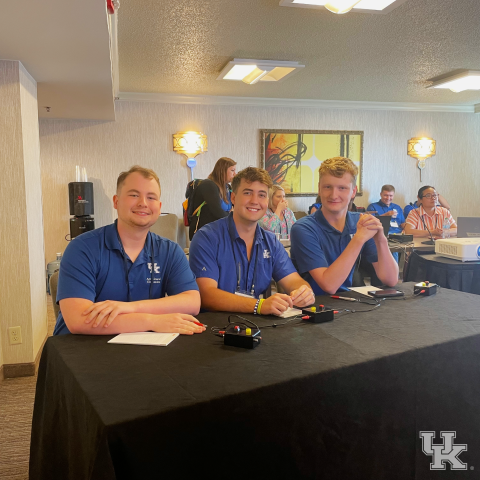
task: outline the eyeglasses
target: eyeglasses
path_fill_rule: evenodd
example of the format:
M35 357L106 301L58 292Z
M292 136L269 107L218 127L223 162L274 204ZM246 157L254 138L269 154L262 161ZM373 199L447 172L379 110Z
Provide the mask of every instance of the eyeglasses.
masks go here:
M431 199L429 198L437 199L439 196L440 195L436 193L434 194L429 194L423 195L423 198L426 198Z

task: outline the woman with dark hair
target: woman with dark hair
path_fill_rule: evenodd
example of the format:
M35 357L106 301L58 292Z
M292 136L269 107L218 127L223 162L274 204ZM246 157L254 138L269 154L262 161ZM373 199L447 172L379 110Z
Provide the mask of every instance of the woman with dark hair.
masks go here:
M443 234L443 226L447 220L449 228L449 234L456 235L457 231L457 225L452 216L449 210L443 207L437 206L439 196L434 187L427 185L419 189L417 198L420 206L416 209L411 210L406 220L405 229L405 234L411 234L415 237L432 237L435 239L442 238Z
M224 217L227 216L232 207L230 196L230 183L235 175L236 171L236 162L230 158L222 157L216 163L211 173L208 178L200 182L196 188L192 200L193 204L194 218L190 223L189 232L190 241L198 229L207 224Z

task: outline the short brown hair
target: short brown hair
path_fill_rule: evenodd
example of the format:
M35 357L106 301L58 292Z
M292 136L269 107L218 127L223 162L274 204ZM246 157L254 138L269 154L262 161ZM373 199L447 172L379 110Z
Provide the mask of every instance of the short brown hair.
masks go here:
M128 176L133 173L137 173L141 174L144 178L149 179L154 179L157 183L161 194L161 188L159 179L157 175L153 170L142 167L138 165L133 165L128 172L121 172L117 180L117 194L119 193L122 186Z
M393 185L385 184L387 185L383 185L381 189L381 192L385 191L388 192L395 192L395 189Z
M208 177L211 180L219 187L220 191L220 195L226 203L227 202L226 189L226 178L228 169L236 165L238 163L233 160L227 157L221 157L216 163L212 171Z
M274 185L267 171L263 169L254 167L247 167L236 174L232 182L232 190L235 194L243 178L247 183L252 183L257 181L265 185L270 189Z
M358 174L358 169L352 161L353 160L343 157L334 157L323 161L319 169L319 180L321 179L322 175L329 174L338 178L342 178L345 173L350 173L352 176L352 182L354 186L356 183L356 178Z

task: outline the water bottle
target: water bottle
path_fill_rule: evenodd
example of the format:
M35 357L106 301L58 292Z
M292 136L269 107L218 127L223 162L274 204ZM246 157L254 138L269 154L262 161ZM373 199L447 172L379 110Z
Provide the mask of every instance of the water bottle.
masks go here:
M47 280L46 284L47 288L47 293L50 294L49 281L54 272L60 268L60 264L62 256L62 254L60 253L56 253L57 257L55 261L49 262L47 265Z
M442 231L443 229L443 235L442 235L444 239L450 238L450 227L451 227L449 219L446 216L443 223Z

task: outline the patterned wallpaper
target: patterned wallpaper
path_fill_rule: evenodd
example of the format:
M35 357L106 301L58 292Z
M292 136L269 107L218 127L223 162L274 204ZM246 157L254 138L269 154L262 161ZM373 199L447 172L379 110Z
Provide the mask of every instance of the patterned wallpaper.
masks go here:
M180 216L185 187L189 178L184 158L172 151L172 134L178 131L197 130L208 135L208 152L197 157L196 178L206 178L219 156L227 156L237 160L239 169L252 165L259 166L260 144L259 129L364 130L364 196L356 199L359 205L367 206L370 202L378 200L381 186L386 183L393 184L398 190L394 201L402 206L416 199L416 192L421 185L432 184L451 202L453 216L463 215L480 216L480 161L478 157L480 146L480 115L458 113L340 110L264 107L188 105L134 102L116 102L117 121L111 122L40 119L41 161L46 261L55 260L55 253L63 251L68 243L64 238L69 232L69 219L67 183L74 180L75 165L85 166L90 180L94 182L95 202L95 221L97 227L110 223L116 216L111 202L118 174L135 163L154 169L158 174L162 183L162 210ZM415 160L406 154L408 138L426 135L437 140L437 155L428 160L421 184ZM293 210L306 210L315 199L299 197L288 199Z
M3 169L1 178L0 199L2 210L0 217L0 259L3 275L0 276L0 289L2 293L2 307L0 311L1 350L0 361L6 364L32 362L46 335L46 301L44 275L44 250L41 202L38 118L36 95L36 84L19 62L9 61L0 61L0 159ZM6 333L8 327L20 325L22 329L23 344L10 345Z
M36 356L47 335L47 314L45 276L45 257L42 210L42 197L40 163L40 149L38 119L37 86L35 81L21 64L20 69L20 93L21 103L25 193L26 197L29 268L30 277L31 321L31 327L33 360Z

